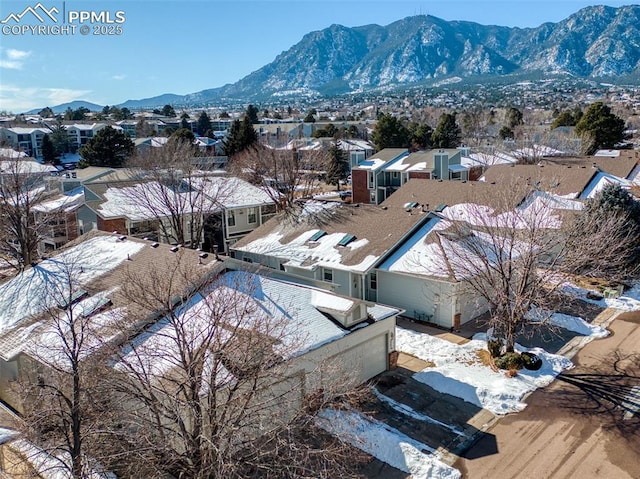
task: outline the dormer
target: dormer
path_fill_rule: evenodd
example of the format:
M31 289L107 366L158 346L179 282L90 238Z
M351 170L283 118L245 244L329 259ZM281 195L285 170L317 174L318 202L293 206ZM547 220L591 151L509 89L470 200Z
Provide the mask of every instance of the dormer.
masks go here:
M362 301L357 299L338 296L324 291L316 290L312 292L311 305L320 312L329 316L347 329L368 319L366 304Z

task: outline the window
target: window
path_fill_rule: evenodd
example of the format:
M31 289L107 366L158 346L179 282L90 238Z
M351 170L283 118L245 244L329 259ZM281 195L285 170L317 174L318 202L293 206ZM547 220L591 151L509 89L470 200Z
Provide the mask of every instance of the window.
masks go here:
M370 189L374 187L374 173L373 171L369 171L368 174L368 188Z
M356 239L355 235L349 234L347 234L339 241L337 245L340 246L346 246L350 243Z
M329 282L333 282L333 270L331 269L323 268L323 281Z
M262 213L266 215L267 214L275 214L276 212L276 205L272 204L269 204L262 207Z
M227 212L227 223L229 227L232 227L236 225L234 210L230 210L228 211Z
M257 217L256 208L248 208L247 213L247 218L248 224L255 224L257 221Z
M320 230L315 233L309 238L309 241L314 242L318 241L320 238L326 235L326 232L322 230Z
M373 290L377 290L377 275L375 272L370 274L370 289Z

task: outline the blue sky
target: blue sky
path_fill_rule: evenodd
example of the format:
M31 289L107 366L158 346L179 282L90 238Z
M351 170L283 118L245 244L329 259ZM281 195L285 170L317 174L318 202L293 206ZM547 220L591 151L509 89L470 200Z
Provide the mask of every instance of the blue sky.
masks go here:
M112 105L131 99L140 99L167 93L186 94L234 82L274 60L277 55L293 46L308 32L322 29L336 23L351 27L369 24L387 25L410 15L428 14L448 20L466 20L480 23L518 27L534 27L546 22L558 22L587 5L604 4L616 7L634 2L561 0L468 1L464 0L411 1L375 0L95 0L91 1L61 0L1 0L0 5L0 21L40 3L49 11L55 7L58 11L56 25L48 19L41 23L28 12L19 22L9 18L0 34L0 111L22 112L36 107L51 106L77 99ZM23 26L61 26L63 16L68 26L76 26L75 33L67 35L16 33ZM105 12L100 20L115 20L119 10L125 23L68 23L70 12ZM123 30L119 35L93 35L94 25L115 32L118 25ZM80 26L90 27L90 35L81 35Z

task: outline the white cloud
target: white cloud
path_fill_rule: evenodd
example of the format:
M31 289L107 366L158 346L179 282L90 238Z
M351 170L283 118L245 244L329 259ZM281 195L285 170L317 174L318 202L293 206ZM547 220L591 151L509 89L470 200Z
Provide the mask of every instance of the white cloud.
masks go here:
M112 76L112 79L117 80L124 80L126 77L126 75L122 74L119 74Z
M59 104L81 99L87 99L87 95L93 92L90 90L82 90L55 88L38 88L20 87L13 85L7 85L3 84L0 88L0 105L2 105L2 110L6 110L15 113L19 113L38 108L42 108L46 106L55 106Z
M25 51L14 49L7 49L6 51L6 55L9 59L16 60L21 60L26 58L31 55L31 51Z
M23 63L18 61L5 60L1 59L0 60L0 68L2 68L18 70L22 69Z
M0 68L10 69L17 70L21 70L24 64L24 60L31 55L31 51L25 51L14 49L7 49L2 52L6 58L0 58Z

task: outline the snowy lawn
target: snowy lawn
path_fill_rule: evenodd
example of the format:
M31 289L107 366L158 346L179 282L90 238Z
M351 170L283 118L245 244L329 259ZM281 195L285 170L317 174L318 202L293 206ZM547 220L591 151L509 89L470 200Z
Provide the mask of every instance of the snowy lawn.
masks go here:
M595 290L590 290L576 285L568 281L563 283L561 289L565 292L579 298L584 301L600 306L603 308L612 308L624 311L629 311L640 310L640 282L636 283L633 287L624 292L619 298L606 298L599 300L588 299L585 295L589 292L595 292Z
M441 462L432 448L409 437L397 430L385 424L352 410L347 411L330 409L321 411L317 420L318 426L346 442L372 455L378 459L398 469L411 474L414 479L456 479L461 477L460 471Z
M574 364L562 356L551 354L540 348L535 348L527 350L542 358L543 364L539 371L520 370L515 378L506 377L503 371L494 371L488 366L482 364L477 354L477 350L486 349L486 335L481 333L476 335L472 341L462 345L457 345L445 340L426 334L400 328L396 328L398 350L415 356L426 361L433 362L436 366L427 368L412 377L441 392L459 397L468 402L488 410L496 414L505 414L522 410L527 405L521 401L527 394L538 388L550 384L557 375L564 370L572 368ZM521 352L527 349L517 345L516 349Z

